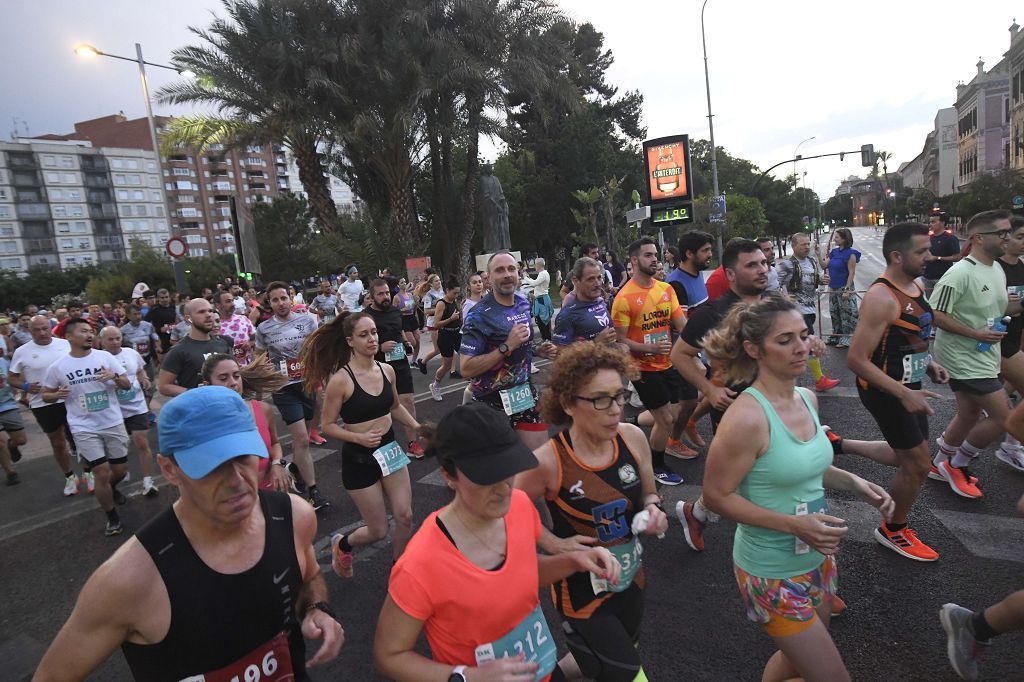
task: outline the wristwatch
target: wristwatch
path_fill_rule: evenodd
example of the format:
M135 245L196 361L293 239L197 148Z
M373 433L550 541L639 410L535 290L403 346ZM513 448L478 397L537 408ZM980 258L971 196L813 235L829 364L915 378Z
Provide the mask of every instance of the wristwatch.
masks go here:
M287 468L288 464L283 458L279 458L271 461L272 464Z
M466 666L460 665L454 668L448 678L448 682L468 682L464 672L466 670Z
M333 609L327 601L320 601L310 605L307 609L306 613L314 609L318 610L328 615L335 620L339 621Z
M508 356L511 351L507 343L501 343L498 347L499 352L504 356Z

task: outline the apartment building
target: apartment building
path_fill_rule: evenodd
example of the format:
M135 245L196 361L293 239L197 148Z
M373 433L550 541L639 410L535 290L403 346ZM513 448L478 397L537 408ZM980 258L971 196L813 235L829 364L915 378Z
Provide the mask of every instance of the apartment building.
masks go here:
M958 151L957 188L962 190L982 173L997 171L1008 166L1010 157L1009 132L1009 109L1010 91L1009 60L1004 58L986 72L984 60L978 60L976 75L968 84L957 84L957 99L955 105L957 115Z
M923 166L923 188L929 190L937 197L947 195L955 191L958 175L958 122L956 107L947 107L937 111L933 129L928 135L922 152Z
M352 191L349 185L338 177L325 172L324 174L328 179L332 199L337 208L339 214L351 215L359 212L359 200ZM306 197L308 196L299 178L298 168L294 154L288 149L286 155L288 166L289 189L293 193Z
M0 268L23 272L34 266L64 268L124 260L129 255L133 236L161 249L170 235L160 198L155 156L134 150L96 149L87 141L20 139L13 142L0 142Z

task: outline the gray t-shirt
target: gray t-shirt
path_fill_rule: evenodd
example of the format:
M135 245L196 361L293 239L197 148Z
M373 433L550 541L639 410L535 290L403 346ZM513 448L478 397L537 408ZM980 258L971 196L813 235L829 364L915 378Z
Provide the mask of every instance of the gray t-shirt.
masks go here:
M122 336L124 345L135 350L144 357L147 357L159 341L159 337L155 329L151 323L143 320L137 326L131 323L127 323L121 327Z
M319 294L314 299L312 305L315 311L321 315L325 323L334 319L337 315L338 297L333 294L329 295Z
M798 261L801 280L798 288L795 293L790 285L796 273L796 267L793 258L782 259L776 262L780 290L789 295L793 298L802 314L815 314L817 310L817 288L821 283L821 269L816 260L810 256Z
M289 384L302 381L302 369L297 360L302 345L306 337L318 328L318 321L308 313L298 314L292 313L288 319L282 321L275 316L257 325L256 346L258 350L266 350L270 360L282 374L289 378Z

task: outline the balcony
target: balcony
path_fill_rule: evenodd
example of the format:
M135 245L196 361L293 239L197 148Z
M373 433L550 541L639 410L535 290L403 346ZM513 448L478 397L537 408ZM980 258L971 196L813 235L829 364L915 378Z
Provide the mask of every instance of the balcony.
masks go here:
M109 203L112 201L112 197L109 191L94 191L89 191L87 200L89 203L100 204Z
M50 238L43 239L30 239L26 240L27 253L32 254L47 253L54 252L56 249L54 239Z
M108 165L105 158L97 156L90 156L82 155L80 158L80 165L82 170L87 171L102 171L104 172L108 170Z
M94 219L113 218L117 218L117 213L113 204L106 203L99 206L93 205L89 205L89 217Z
M23 171L21 172L15 172L11 173L11 184L17 187L38 187L42 185L37 172L27 172Z
M37 169L39 166L34 154L20 154L13 152L8 152L8 166L17 169Z
M17 191L15 195L15 201L21 203L39 203L44 201L39 191Z
M279 165L287 165L287 161L285 157L283 156L276 156L275 159L275 163Z
M264 178L266 177L265 173L261 170L248 170L245 171L248 178L253 179Z
M18 216L23 220L35 218L38 219L45 219L49 217L48 205L44 203L37 203L33 204L20 204L16 205Z
M167 157L167 161L171 163L189 163L187 155L183 154L174 154Z

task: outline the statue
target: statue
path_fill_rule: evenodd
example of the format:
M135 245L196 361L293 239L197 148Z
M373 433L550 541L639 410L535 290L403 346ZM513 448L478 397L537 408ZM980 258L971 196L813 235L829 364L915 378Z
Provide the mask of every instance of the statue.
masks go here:
M491 164L484 164L479 184L478 205L483 229L483 248L485 253L493 253L500 250L507 250L511 248L508 215L508 205L503 193L499 179L493 175Z

